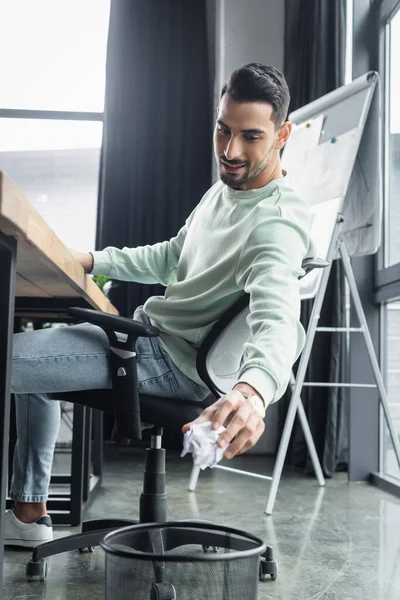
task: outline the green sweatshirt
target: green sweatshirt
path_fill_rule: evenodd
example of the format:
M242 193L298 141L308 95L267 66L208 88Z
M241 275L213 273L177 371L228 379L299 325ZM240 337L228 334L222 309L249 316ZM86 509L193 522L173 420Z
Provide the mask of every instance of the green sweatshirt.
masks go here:
M196 371L196 350L214 323L245 291L250 295L250 314L248 319L251 335L244 348L244 359L237 381L248 383L259 392L267 405L281 397L287 386L292 366L303 348L305 335L299 320L300 309L299 278L304 272L301 267L303 259L316 256L316 251L309 237L310 213L307 204L297 196L284 177L268 184L263 188L244 191L231 189L219 181L204 196L175 237L168 241L140 247L119 249L111 247L93 253L94 259L93 273L119 280L152 284L159 283L166 286L165 295L149 297L143 308L153 324L161 330L161 343L179 369L194 381L202 383Z

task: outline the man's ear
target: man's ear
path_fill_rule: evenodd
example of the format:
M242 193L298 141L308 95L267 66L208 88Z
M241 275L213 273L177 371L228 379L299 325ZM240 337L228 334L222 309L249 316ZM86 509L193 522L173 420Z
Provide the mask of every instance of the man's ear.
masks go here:
M281 126L278 131L278 133L275 146L276 149L281 150L285 145L291 134L293 126L291 122L289 121L285 121Z

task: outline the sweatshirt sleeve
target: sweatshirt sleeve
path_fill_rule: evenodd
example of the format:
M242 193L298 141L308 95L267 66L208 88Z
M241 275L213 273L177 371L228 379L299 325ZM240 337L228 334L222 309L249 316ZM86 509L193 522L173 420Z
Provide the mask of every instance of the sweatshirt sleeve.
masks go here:
M94 266L91 275L102 275L109 278L122 281L131 281L148 284L159 283L165 286L175 282L179 259L190 223L195 213L196 208L186 221L185 225L181 228L177 235L169 240L151 245L141 246L130 248L125 247L121 249L113 247L108 247L101 251L93 251Z
M247 320L250 330L250 337L244 348L243 364L237 381L247 383L256 389L263 398L266 406L280 398L284 393L289 382L292 366L302 350L305 340L305 333L300 321L300 286L299 277L304 274L301 264L309 249L309 213L302 208L294 213L290 211L285 216L279 207L275 205L273 214L252 228L243 247L238 263L236 273L237 282L250 296L250 311Z

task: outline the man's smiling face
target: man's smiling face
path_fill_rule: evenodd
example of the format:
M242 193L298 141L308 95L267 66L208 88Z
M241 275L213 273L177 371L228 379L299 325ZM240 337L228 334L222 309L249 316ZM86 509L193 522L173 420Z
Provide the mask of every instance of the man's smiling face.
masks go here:
M221 180L230 187L238 189L250 189L262 187L265 172L271 160L279 155L279 150L275 148L278 136L275 123L272 119L273 115L273 108L271 104L260 102L236 102L226 93L221 99L214 135L214 147Z

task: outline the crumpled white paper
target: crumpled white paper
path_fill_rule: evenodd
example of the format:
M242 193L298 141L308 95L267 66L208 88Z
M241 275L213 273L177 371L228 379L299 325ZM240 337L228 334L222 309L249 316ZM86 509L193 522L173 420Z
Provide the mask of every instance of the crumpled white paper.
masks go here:
M189 431L185 433L183 443L182 457L188 453L192 453L194 465L203 470L208 467L212 468L222 459L225 451L229 444L221 448L217 445L217 441L221 433L225 431L225 427L221 426L216 430L212 430L210 420L203 423L191 425Z

